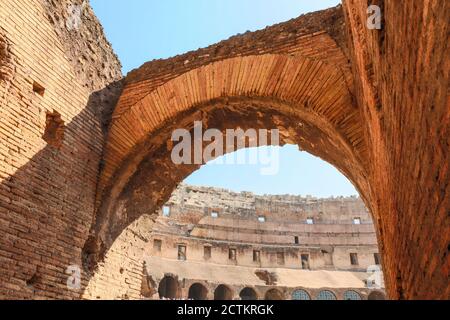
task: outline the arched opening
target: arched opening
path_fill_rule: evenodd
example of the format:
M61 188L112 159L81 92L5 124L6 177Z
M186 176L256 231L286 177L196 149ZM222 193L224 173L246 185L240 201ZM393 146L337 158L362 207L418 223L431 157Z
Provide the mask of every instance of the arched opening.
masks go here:
M193 283L189 289L188 295L188 299L197 300L206 300L207 298L208 291L206 287L203 285L199 283Z
M178 287L178 283L174 277L170 276L165 276L160 282L158 287L158 291L160 299L173 299L177 298Z
M369 300L385 300L386 298L385 294L383 292L379 291L373 291L369 294L368 299Z
M239 294L241 300L258 300L258 297L256 292L253 288L247 287L246 287L242 289Z
M190 70L170 80L139 98L133 106L117 104L105 149L105 164L99 184L98 202L99 206L93 236L86 242L84 255L89 269L89 262L101 259L120 233L143 215L158 211L167 201L177 185L207 161L204 157L181 165L173 162L172 152L176 146L172 141L173 133L179 130L186 130L191 137L195 137L196 129L201 124L201 135L211 129L224 135L229 130L278 130L279 141L275 143L270 135L265 141L259 138L253 139L246 136L243 144L236 142L232 151L222 145L223 154L249 147L255 142L259 146L292 144L309 153L323 159L337 168L352 182L366 202L371 203L363 154L365 150L359 111L355 107L343 70L335 64L324 61L320 63L306 53L295 56L272 54L238 57L217 61L199 68ZM285 258L282 250L276 254L279 265L283 265ZM249 74L241 71L245 66L253 70ZM199 88L199 92L186 92L191 88ZM256 82L252 74L261 75ZM191 151L191 156L195 154L195 143ZM305 70L310 70L309 76L305 77ZM209 146L204 139L202 147ZM323 81L324 76L329 80Z
M311 300L310 296L307 291L306 291L302 289L297 289L292 292L292 300Z
M334 165L352 181L365 199L369 201L369 196L364 163L361 158L364 147L359 111L355 109L342 71L331 64L324 63L319 65L312 59L303 56L295 57L280 55L262 55L227 59L186 73L168 82L144 97L135 108L117 106L118 117L112 123L105 153L105 168L99 184L99 215L95 226L99 231L97 239L91 238L86 245L86 253L92 256L103 247L108 248L121 230L145 213L153 212L165 203L178 183L204 163L203 157L189 165L172 164L171 155L173 144L169 143L174 130L185 129L194 133L194 122L201 122L205 131L211 128L223 133L228 129L280 129L280 145L294 144ZM227 70L227 77L233 78L234 72L240 75L239 68L246 64L259 67L251 73L265 75L258 82L240 78L239 86L228 87L227 83L213 78ZM212 88L211 92L200 92L181 101L174 99L160 101L160 97L185 97L184 90L194 74L200 88ZM302 78L302 67L331 76L325 83L318 77ZM163 105L167 112L156 122L148 118L148 111ZM117 144L128 127L136 127L135 133L127 136L127 145ZM278 65L284 73L271 75L264 71L272 65ZM170 172L170 180L165 180L158 172ZM274 87L272 76L284 80ZM142 122L127 123L136 118L137 112ZM258 141L258 145L271 144L273 141ZM243 146L234 146L238 149L248 145L249 141ZM315 89L314 94L304 92Z
M269 290L265 293L265 300L284 300L284 297L281 291L277 289L274 288Z
M227 286L222 284L215 289L214 296L214 300L232 300L233 298L233 294L232 290Z
M204 132L211 128L222 134L229 129L239 129L245 132L251 129L275 129L279 131L279 146L296 145L302 150L323 159L338 168L362 194L367 203L369 194L363 192L367 187L363 165L360 158L361 150L353 145L359 143L353 138L346 137L346 130L342 124L348 121L353 122L353 130L359 131L358 115L354 110L348 109L352 102L340 73L329 70L336 76L337 85L342 96L336 102L341 110L346 110L345 114L331 112L333 121L323 113L329 105L319 103L317 112L312 113L306 108L298 106L299 101L289 101L299 98L295 93L286 94L292 98L281 100L278 94L271 95L266 93L261 95L240 97L234 92L228 97L209 97L200 103L185 106L183 112L179 111L164 121L154 134L147 134L136 140L134 151L125 156L121 164L111 164L111 168L118 165L116 177L111 185L104 190L109 189L99 210L100 214L99 227L104 223L115 226L111 234L105 234L104 240L114 239L116 231L120 231L120 226L129 223L150 212L155 212L165 204L179 183L205 163L205 159L195 164L177 164L173 162L172 153L174 146L171 142L171 134L180 128L188 132L191 137L195 135L196 129L195 123L200 123ZM252 147L252 139L245 136L244 144L235 143L235 149L231 151L223 147L223 155L239 149ZM276 252L277 266L285 265L286 257L282 249ZM147 96L141 107L143 113L153 104L151 96ZM272 300L283 299L283 295L276 291L270 291L267 297ZM292 63L295 65L301 61L291 61L286 64L285 58L273 57L287 67ZM265 141L257 140L257 146L272 145L272 136ZM183 86L184 80L174 79L171 88ZM222 62L232 69L237 61ZM298 66L310 63L312 61L300 59L303 63ZM263 62L259 56L252 63ZM144 131L151 132L157 128L148 128ZM201 72L210 72L215 70L202 70ZM102 240L96 244L102 246ZM103 233L108 228L102 228ZM317 92L318 98L322 94ZM263 223L269 222L264 219Z
M331 291L327 290L324 290L320 291L316 298L316 300L337 300L336 295Z
M362 300L361 297L361 295L355 291L351 290L349 290L344 293L344 300Z

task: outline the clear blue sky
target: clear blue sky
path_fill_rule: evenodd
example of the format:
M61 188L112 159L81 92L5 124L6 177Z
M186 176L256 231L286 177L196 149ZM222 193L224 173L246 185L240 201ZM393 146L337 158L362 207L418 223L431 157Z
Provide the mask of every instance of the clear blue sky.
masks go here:
M108 38L121 61L125 73L153 59L166 58L213 44L236 34L253 31L294 18L304 13L315 11L337 5L340 0L164 0L131 0L125 1L91 0L91 5L102 23ZM265 176L260 174L260 167L253 165L208 165L203 167L188 178L187 183L198 185L216 186L238 191L250 191L260 194L308 194L321 197L333 195L350 195L357 194L351 183L332 166L304 152L299 152L295 146L286 146L280 149L280 168L277 175Z

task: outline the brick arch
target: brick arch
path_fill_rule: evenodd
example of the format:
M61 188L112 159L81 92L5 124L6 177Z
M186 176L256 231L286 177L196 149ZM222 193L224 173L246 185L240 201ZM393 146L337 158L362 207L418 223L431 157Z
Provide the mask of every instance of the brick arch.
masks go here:
M178 115L193 109L212 100L224 97L269 97L294 104L298 108L307 109L309 113L322 117L334 125L337 131L344 136L357 152L364 152L363 130L359 112L354 105L344 74L341 69L322 60L301 56L293 56L282 54L265 54L267 55L250 56L227 59L196 68L158 87L126 110L119 105L114 115L104 157L105 165L100 182L101 190L110 184L117 170L133 149L137 145L148 135L156 131L172 120L176 119Z
M170 150L165 150L172 130L178 128L189 128L194 119L202 121L204 126L225 130L224 123L230 124L227 128L241 127L280 128L282 132L281 143L293 143L333 164L347 176L360 191L367 190L363 161L365 148L359 111L354 105L345 75L339 67L319 59L297 55L265 54L226 59L196 68L161 85L126 110L119 104L114 115L104 155L104 166L99 184L97 200L99 204L96 222L92 234L85 247L85 253L94 261L99 259L124 228L144 213L154 212L186 176L196 170L199 166L180 166L171 169L182 174L169 174L164 184L169 187L156 197L160 200L149 207L143 203L132 209L123 206L128 196L134 197L138 193L144 194L149 198L155 198L154 190L140 190L145 178L136 178L137 172L157 172L168 168ZM146 167L146 159L160 159L161 166Z
M185 73L155 89L130 106L123 107L124 102L119 104L114 114L104 155L104 165L99 184L99 195L114 183L117 183L117 174L124 162L129 159L131 154L146 138L177 119L179 115L194 110L211 101L225 97L271 98L290 103L297 113L306 110L308 114L321 117L335 127L336 131L346 139L349 145L355 148L355 156L364 153L363 128L358 110L354 105L345 75L340 68L323 60L302 56L293 56L282 54L266 54L255 56L237 57L205 65Z
M387 27L380 31L361 28L367 20L364 0L344 1L345 27L338 9L331 29L325 29L308 19L291 29L281 28L237 37L211 47L170 59L147 64L127 77L124 91L114 112L97 192L95 219L83 250L84 265L95 265L108 250L121 232L128 234L126 226L148 214L152 214L168 197L178 182L199 166L170 167L166 143L173 128L188 126L187 120L202 120L210 125L257 126L282 128L284 133L281 143L294 143L334 165L352 181L361 194L373 216L383 260L386 289L391 299L444 298L449 296L448 275L448 208L449 204L448 163L448 74L441 72L443 65L448 65L446 41L435 41L446 37L445 10L437 10L439 3L434 1L416 6L393 1L385 4ZM304 65L316 64L316 68L302 74L309 78L291 80L305 89L302 93L288 95L287 80L296 70L302 60ZM274 64L265 64L260 73L268 76L256 80L248 75L260 64L242 62L273 58ZM229 81L225 93L216 88L217 73L212 73L220 64ZM342 93L340 107L323 101L327 93ZM412 32L397 32L411 29L411 24L404 21L422 21L423 25ZM255 91L241 85L255 82L260 85ZM190 103L181 104L188 101L182 90L187 90ZM342 31L335 22L347 29L347 36ZM431 256L426 254L431 247L436 253ZM294 123L302 123L304 129L300 130ZM431 19L422 19L425 12ZM314 27L304 29L310 22ZM192 86L202 82L204 87ZM406 53L399 59L398 52Z

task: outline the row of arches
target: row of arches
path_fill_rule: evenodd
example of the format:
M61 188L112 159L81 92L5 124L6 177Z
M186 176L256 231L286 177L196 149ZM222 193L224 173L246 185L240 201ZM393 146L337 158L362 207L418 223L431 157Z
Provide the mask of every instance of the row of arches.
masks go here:
M173 276L165 276L161 281L159 285L158 291L160 299L176 299L178 296L178 282ZM191 285L188 291L188 299L195 300L207 300L208 290L203 284L197 282ZM232 300L234 296L233 290L229 287L221 283L214 291L214 300ZM249 287L245 287L240 291L239 296L241 300L258 300L259 297L255 289ZM268 290L267 290L264 296L264 300L285 300L285 297L279 289L273 288ZM312 295L304 289L296 289L291 294L291 300L313 300ZM315 300L338 300L337 296L332 290L320 290L314 297ZM343 300L363 300L362 296L357 292L353 290L346 290L343 295ZM385 300L385 294L379 291L373 291L368 295L368 300Z

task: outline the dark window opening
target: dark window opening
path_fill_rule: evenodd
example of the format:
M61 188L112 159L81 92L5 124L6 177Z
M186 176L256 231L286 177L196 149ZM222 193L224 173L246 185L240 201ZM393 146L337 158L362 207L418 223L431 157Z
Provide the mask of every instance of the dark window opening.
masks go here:
M251 288L247 287L243 289L242 289L239 295L242 301L243 300L258 300L257 294L255 290Z
M211 246L204 246L204 259L207 260L211 258Z
M233 298L233 294L232 290L228 287L222 284L216 288L216 289L214 293L214 300L232 300Z
M174 278L169 276L165 276L161 281L158 287L158 291L160 299L174 299L177 297L178 287L178 283Z
M277 289L271 289L267 291L265 295L265 300L284 300L284 298L282 292Z
M358 262L358 257L356 253L350 253L350 259L351 265L356 265L360 264Z
M301 259L302 269L306 269L304 270L310 269L309 259L309 255L307 254L301 254Z
M299 244L299 237L297 236L295 236L294 239L295 244Z
M368 300L385 300L386 298L385 294L382 292L378 291L374 291L370 293L368 297Z
M41 85L35 81L33 83L33 91L41 96L44 96L45 92L45 88Z
M253 250L253 262L258 262L259 264L260 260L260 251L258 250Z
M162 240L156 239L154 239L153 246L154 250L160 252L161 250L162 244Z
M46 119L46 125L43 137L44 142L45 140L49 145L54 147L58 149L62 146L63 138L64 140L65 127L64 122L61 118L61 116L58 112L54 111L53 113L47 112Z
M185 261L186 259L186 246L184 245L178 245L178 260Z
M207 288L201 284L199 283L194 283L189 289L188 295L188 299L197 300L206 300L208 292Z
M236 249L229 249L229 260L237 261L236 260Z
M381 265L381 257L379 253L374 253L374 260L376 265Z

